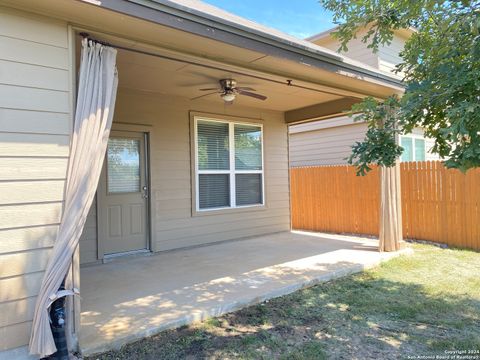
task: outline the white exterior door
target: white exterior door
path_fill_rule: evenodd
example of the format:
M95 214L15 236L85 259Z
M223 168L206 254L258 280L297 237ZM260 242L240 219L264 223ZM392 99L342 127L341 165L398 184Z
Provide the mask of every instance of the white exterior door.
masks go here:
M146 249L148 248L148 223L147 200L148 196L146 158L145 134L133 132L118 132L112 131L109 140L106 155L98 189L99 206L98 211L99 258L108 255Z

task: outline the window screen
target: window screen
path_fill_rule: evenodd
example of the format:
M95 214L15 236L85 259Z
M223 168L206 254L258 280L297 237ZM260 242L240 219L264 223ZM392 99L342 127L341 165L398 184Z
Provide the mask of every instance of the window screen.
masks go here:
M415 161L425 161L425 140L423 139L415 139Z
M108 193L121 193L136 192L140 191L140 141L137 139L115 138L110 138L108 142L107 153L107 171Z
M401 145L404 150L401 156L401 161L405 162L412 161L413 161L413 149L412 138L408 137L402 137L401 140Z
M262 170L262 154L261 131L260 127L245 125L235 124L235 165L235 170Z

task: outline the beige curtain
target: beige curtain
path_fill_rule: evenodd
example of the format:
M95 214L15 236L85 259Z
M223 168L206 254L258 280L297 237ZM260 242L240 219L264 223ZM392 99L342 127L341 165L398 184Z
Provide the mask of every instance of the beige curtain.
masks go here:
M76 113L70 151L70 159L68 167L64 210L56 241L41 286L37 299L32 328L29 348L32 355L38 355L43 358L57 351L50 328L49 308L53 301L59 297L74 294L74 288L59 294L58 289L70 268L73 254L77 246L91 205L94 197L103 162L112 121L118 81L116 69L116 50L84 39L82 43L82 48L79 77Z
M402 218L401 199L400 166L398 162L395 166L391 167L380 166L380 182L381 186L380 203L380 221L379 244L379 251L383 251L387 252L400 250L403 245Z

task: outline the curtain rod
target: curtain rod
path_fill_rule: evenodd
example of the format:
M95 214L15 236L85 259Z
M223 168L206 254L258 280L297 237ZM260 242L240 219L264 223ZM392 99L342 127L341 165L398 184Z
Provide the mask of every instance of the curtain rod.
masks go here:
M249 77L274 83L316 92L326 94L338 96L343 96L339 94L338 93L321 90L300 85L294 84L292 79L286 79L285 82L256 75L252 75L238 71L222 68L217 66L204 64L202 63L189 60L184 60L170 56L164 55L159 54L137 49L122 46L92 38L87 32L82 32L78 34L85 39L106 46L112 47L118 49L141 54L149 56L157 57L163 59L178 62L210 69L214 70L225 71L235 74L243 76ZM351 96L345 96L343 97L350 98L356 98Z

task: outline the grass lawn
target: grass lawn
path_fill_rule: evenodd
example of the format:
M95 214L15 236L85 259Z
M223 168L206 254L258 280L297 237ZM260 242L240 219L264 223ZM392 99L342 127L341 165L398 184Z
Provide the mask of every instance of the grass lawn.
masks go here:
M157 335L125 346L121 349L94 356L89 359L278 359L396 359L416 355L444 354L446 350L463 350L480 351L480 253L461 250L442 249L426 245L413 245L415 251L414 255L398 257L375 269L319 285L199 324L161 333Z

